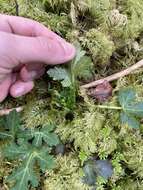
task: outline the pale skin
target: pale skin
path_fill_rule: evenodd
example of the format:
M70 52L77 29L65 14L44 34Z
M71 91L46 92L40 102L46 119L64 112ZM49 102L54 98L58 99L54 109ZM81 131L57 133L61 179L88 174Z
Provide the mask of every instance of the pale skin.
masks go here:
M26 94L32 90L34 86L34 80L38 78L44 74L45 70L45 65L50 65L61 64L69 61L73 59L76 53L75 49L73 45L67 42L62 38L53 32L48 29L48 28L37 22L32 20L20 17L4 15L0 14L0 103L10 94L14 98L22 96Z

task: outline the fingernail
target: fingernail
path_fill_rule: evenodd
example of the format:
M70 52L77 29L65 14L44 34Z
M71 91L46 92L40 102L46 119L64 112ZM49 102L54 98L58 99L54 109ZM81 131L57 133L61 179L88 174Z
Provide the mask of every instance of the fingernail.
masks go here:
M22 95L23 95L23 94L25 90L26 89L22 86L21 86L16 89L15 90L15 96L18 97Z

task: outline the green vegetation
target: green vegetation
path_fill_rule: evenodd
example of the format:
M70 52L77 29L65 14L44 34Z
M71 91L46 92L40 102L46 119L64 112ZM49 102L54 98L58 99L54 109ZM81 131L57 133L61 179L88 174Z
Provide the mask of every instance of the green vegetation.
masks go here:
M21 160L21 164L19 161L20 166L13 171L12 174L7 177L6 180L8 182L14 183L11 189L16 190L27 190L29 186L28 184L30 183L32 187L38 187L39 180L38 177L38 167L36 171L35 169L37 163L39 167L39 169L43 172L44 172L48 169L49 169L53 168L54 162L53 158L50 154L51 150L51 147L57 145L59 142L57 135L53 133L54 127L54 126L50 124L46 126L45 127L44 125L42 129L26 129L21 127L20 124L18 115L15 110L7 116L1 119L1 126L0 139L4 139L8 141L1 151L1 155L9 160Z
M113 89L112 97L106 102L99 103L87 95L87 91L80 90L79 86L99 78L107 76L128 67L143 58L143 0L72 0L17 0L18 6L18 12L20 16L24 16L40 22L71 42L77 44L77 56L71 63L64 65L48 69L44 77L36 82L35 89L29 94L24 97L17 99L7 98L7 100L0 105L0 109L12 107L24 106L24 111L18 116L15 111L0 120L0 157L1 161L0 166L0 189L5 190L10 189L15 190L19 189L23 190L27 189L34 190L38 189L49 190L137 190L143 190L143 126L142 121L143 113L142 108L143 106L142 69L112 83ZM87 161L93 158L96 160L108 160L112 164L113 172L112 176L108 179L94 173L93 163L88 166L85 173L84 169ZM17 13L16 5L14 0L0 0L0 11L4 13L16 15ZM60 143L65 145L65 152L61 155L57 155L54 150L55 146ZM83 182L83 177L91 176L95 184L91 186Z

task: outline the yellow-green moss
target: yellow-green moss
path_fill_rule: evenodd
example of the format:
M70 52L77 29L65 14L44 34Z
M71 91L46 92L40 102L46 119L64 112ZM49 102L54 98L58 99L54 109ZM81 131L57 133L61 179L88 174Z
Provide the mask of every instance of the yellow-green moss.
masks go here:
M20 105L24 105L24 111L22 114L23 124L26 127L36 127L41 126L48 122L54 122L57 126L57 132L63 142L73 144L72 148L74 152L62 157L58 156L55 170L46 173L45 180L41 179L44 184L44 190L87 190L92 189L81 183L81 170L80 166L82 161L77 158L81 152L87 156L94 154L100 158L111 158L114 169L114 173L112 177L107 183L107 189L102 185L101 189L122 190L143 190L143 142L142 138L143 130L143 125L141 125L141 130L135 131L119 124L119 113L111 110L101 110L96 108L95 102L87 100L84 95L82 100L77 102L76 107L72 112L73 116L72 121L67 121L65 117L67 110L62 102L58 98L61 92L59 86L54 85L54 89L49 89L48 82L48 78L40 80L36 85L36 89L29 95L14 101L9 98L1 106L10 107ZM95 64L95 78L108 75L130 65L143 58L143 53L142 49L143 45L142 35L143 29L143 0L100 0L17 0L19 8L19 15L33 19L43 24L67 39L72 42L79 41L81 45L91 57ZM114 82L115 87L113 94L114 97L109 101L109 105L118 105L117 96L117 92L125 86L133 86L138 92L138 99L143 96L142 79L142 71ZM16 6L14 0L0 0L0 12L10 14L16 15ZM0 171L0 179L5 178L15 165L15 163L10 163L10 167L2 160ZM96 67L102 65L103 70ZM71 21L76 19L76 25ZM108 65L107 70L103 67ZM55 99L54 93L57 95Z
M84 48L88 48L89 51L96 65L97 62L99 65L102 64L107 64L110 59L111 56L115 49L114 44L110 39L110 37L108 36L96 29L92 29L85 33L85 37L81 37L80 39L81 43L82 44Z
M80 170L80 164L77 158L77 155L73 153L69 154L71 155L63 156L64 157L58 156L57 159L57 164L54 170L50 172L48 171L47 171L45 183L44 190L78 190L76 189L83 190L90 190L91 188L83 184L81 181L82 174Z

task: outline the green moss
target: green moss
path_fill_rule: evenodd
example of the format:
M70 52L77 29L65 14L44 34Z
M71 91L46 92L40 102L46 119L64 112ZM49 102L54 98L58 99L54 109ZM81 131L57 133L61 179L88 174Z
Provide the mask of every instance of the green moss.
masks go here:
M61 124L61 125L57 130L57 131L60 135L63 141L65 141L70 140L71 142L74 141L74 146L76 150L79 148L80 148L80 150L85 152L90 155L92 153L96 152L97 150L97 141L99 140L99 136L100 130L102 127L104 119L102 116L93 111L94 112L87 112L80 116L75 116L75 118L72 123L66 124ZM84 138L84 142L83 144L83 140ZM82 129L81 127L82 125Z
M123 152L126 164L127 164L128 168L132 171L133 171L133 174L139 176L137 177L143 178L143 143L142 136L139 134L136 134L132 135L125 137L123 143L124 147Z
M8 177L12 171L14 167L17 167L20 163L20 161L14 160L16 161L8 162L5 158L4 160L1 156L0 159L1 159L0 168L0 189L4 190L8 190L9 188L7 184L6 179Z
M60 157L62 156L57 157L57 165L54 170L50 172L48 171L46 175L44 190L78 190L76 189L83 190L90 190L91 188L85 185L81 182L81 174L79 162L77 158L76 154L72 153L71 154L66 156Z
M60 136L61 140L66 144L70 144L70 151L63 157L58 156L55 170L46 173L45 178L41 176L41 184L44 184L44 190L87 190L92 189L81 183L81 165L88 157L93 155L101 159L110 158L114 169L114 173L111 179L105 185L99 180L97 189L108 190L106 189L117 190L143 190L143 142L142 138L143 130L143 125L141 125L141 129L137 131L128 128L120 124L119 119L119 112L111 110L101 110L96 107L97 101L92 101L84 94L78 93L76 106L72 111L66 108L71 104L67 90L63 91L56 82L49 85L49 78L46 77L36 83L36 89L26 96L15 100L8 98L0 107L15 107L19 105L24 105L24 111L22 114L23 124L26 127L38 127L44 125L45 123L54 121L57 126L57 132ZM110 74L120 70L130 65L143 58L143 42L142 38L143 28L143 0L100 0L31 0L17 0L19 8L19 15L33 19L41 23L72 42L78 41L85 50L87 54L91 56L95 64L93 73L97 74L92 78L99 78ZM138 94L137 100L140 100L143 95L142 80L142 70L131 75L121 79L113 83L114 87L113 97L109 101L109 105L118 106L117 96L117 92L124 87L131 86L137 90ZM14 0L0 0L0 9L1 13L16 15L16 5ZM0 180L4 179L3 186L8 188L5 183L5 178L15 165L15 163L7 163L3 159L0 168ZM71 118L67 118L67 114L71 113ZM84 157L79 159L78 155L84 155Z
M16 15L16 6L14 1L10 0L5 0L7 1L3 0L0 0L0 11L1 13L10 14Z
M143 183L137 180L135 182L133 179L129 178L127 179L122 181L117 187L113 188L113 190L141 190L143 187Z
M68 0L53 0L55 1L51 0L45 0L43 1L47 11L49 12L49 11L57 14L58 13L64 12L67 11L68 12L70 8L70 1Z
M92 29L85 33L85 37L81 37L80 40L83 47L88 48L89 51L96 65L97 62L99 65L102 64L107 64L111 56L115 49L114 44L110 39L109 36L107 36L99 31L95 29Z
M128 36L126 37L133 38L138 37L138 36L143 30L143 24L141 20L142 20L143 16L143 9L141 5L143 2L142 0L137 0L136 2L132 0L123 1L121 0L119 1L120 5L120 10L126 14L127 14L129 20L127 30L128 31L124 34Z

